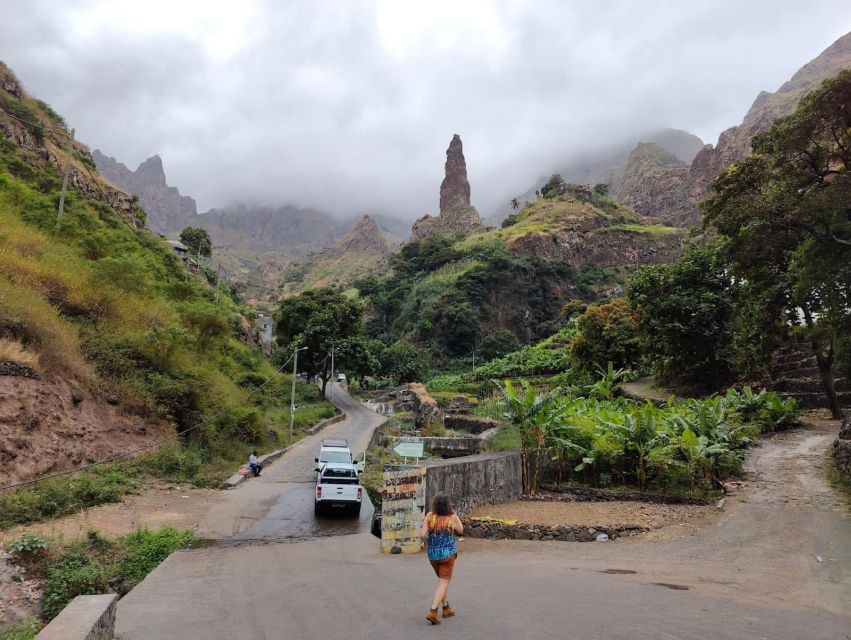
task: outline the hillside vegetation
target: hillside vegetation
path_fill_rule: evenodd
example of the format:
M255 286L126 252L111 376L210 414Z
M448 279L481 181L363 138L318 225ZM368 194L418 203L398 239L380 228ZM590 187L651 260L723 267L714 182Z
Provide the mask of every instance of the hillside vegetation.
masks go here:
M369 302L368 333L389 345L400 340L428 348L434 365L439 367L454 359L472 356L474 351L485 346L486 358L501 355L520 345L533 343L554 333L562 323L564 306L573 299L589 301L621 288L626 273L643 263L663 261L672 255L681 243L684 231L659 224L615 203L605 195L580 185L566 185L526 204L503 223L502 227L463 237L432 237L405 245L389 259L388 274L363 278L353 284ZM503 345L495 351L488 346L496 341Z
M1 395L5 415L16 419L0 435L0 459L4 468L2 483L95 460L184 431L181 441L200 463L193 472L203 479L216 465L243 458L250 446L280 441L279 428L288 413L288 379L282 376L259 388L275 371L261 353L246 344L247 319L224 285L217 296L214 272L190 273L166 243L140 226L145 214L133 206L123 209L117 204L135 201L95 177L87 149L78 143L63 217L57 226L57 208L64 155L63 121L48 108L25 95L7 69L1 67L3 109L36 124L28 126L0 112L0 347L0 358L31 366L40 378L0 376L0 384L13 393ZM300 384L302 426L334 412L310 386ZM54 458L38 444L59 440L56 456L73 449L74 456ZM118 213L105 203L98 186L118 205Z

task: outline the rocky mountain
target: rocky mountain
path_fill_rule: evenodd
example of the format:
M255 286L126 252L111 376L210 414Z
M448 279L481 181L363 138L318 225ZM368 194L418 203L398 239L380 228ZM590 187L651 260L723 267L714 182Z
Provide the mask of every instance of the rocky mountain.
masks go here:
M691 218L691 199L685 198L689 175L689 165L673 154L654 143L640 143L630 154L624 168L613 177L610 184L612 196L622 204L632 207L638 212L648 215L660 211L667 211L665 222L677 226L688 226Z
M189 224L186 220L197 213L196 203L191 197L181 195L178 189L167 184L161 157L155 155L142 162L135 171L129 170L124 164L96 149L91 154L100 173L114 185L127 192L138 196L140 204L147 214L147 226L152 230L165 235L176 233Z
M449 236L459 233L466 235L483 230L484 226L478 213L470 204L470 186L467 178L466 163L463 153L463 146L459 134L454 134L446 153L445 176L440 187L440 212L438 216L426 215L415 222L412 229L412 240L417 241L432 236Z
M399 238L393 236L368 215L364 215L360 221L349 233L329 247L293 263L281 272L279 294L287 295L309 288L325 286L344 286L348 283L369 273L382 271L381 265L385 262L392 249L400 244Z
M598 148L579 154L575 157L561 162L522 194L516 196L520 204L534 199L536 191L544 185L552 173L559 173L569 183L581 184L612 183L625 169L631 151L641 142L654 144L675 156L685 164L690 164L705 143L698 137L680 129L661 129L630 137L613 144L602 145ZM489 224L498 225L512 212L510 203L511 197L507 197L505 203L495 210L487 220Z
M685 173L679 165L666 171L659 165L642 161L646 151L640 151L634 162L622 176L616 177L612 184L613 192L618 193L623 202L632 204L639 213L656 216L667 223L685 226L696 226L701 221L697 203L707 195L710 183L721 170L749 154L753 138L770 127L776 118L791 114L801 98L827 78L851 66L851 32L840 38L817 57L803 67L774 93L761 91L739 126L724 130L716 145L707 145L697 154Z

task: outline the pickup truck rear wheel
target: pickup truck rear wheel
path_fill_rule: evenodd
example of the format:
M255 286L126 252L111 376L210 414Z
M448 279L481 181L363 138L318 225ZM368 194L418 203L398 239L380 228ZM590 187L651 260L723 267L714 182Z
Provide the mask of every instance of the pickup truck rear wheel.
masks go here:
M361 509L361 503L358 503L352 510L353 515L357 517L360 515Z
M323 510L320 504L319 503L315 503L314 510L314 515L317 517L321 516L323 512Z

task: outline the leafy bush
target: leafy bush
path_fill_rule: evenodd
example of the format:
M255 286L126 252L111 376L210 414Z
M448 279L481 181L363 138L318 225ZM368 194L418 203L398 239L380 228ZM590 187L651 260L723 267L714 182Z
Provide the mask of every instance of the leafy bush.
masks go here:
M22 559L29 561L36 557L44 554L50 548L50 541L46 538L34 533L25 533L7 545L10 553Z
M90 470L75 478L59 478L43 481L35 485L35 488L22 490L15 493L0 495L0 529L4 529L17 525L65 515L81 509L108 502L118 502L121 496L134 490L137 484L128 474L113 467L102 467Z
M175 551L188 547L193 537L191 531L181 531L168 527L156 531L151 531L147 529L138 530L126 536L123 541L127 549L126 553L118 566L118 576L124 579L128 585L136 585L164 560Z
M105 593L110 576L106 568L101 562L78 549L74 549L64 554L52 562L46 573L43 585L43 615L46 620L52 620L75 597L79 595L89 595Z
M589 306L586 310L576 321L577 332L571 343L571 353L578 367L587 370L593 370L611 363L617 368L635 367L639 362L642 354L639 322L641 314L630 305L626 299L616 298L607 302Z

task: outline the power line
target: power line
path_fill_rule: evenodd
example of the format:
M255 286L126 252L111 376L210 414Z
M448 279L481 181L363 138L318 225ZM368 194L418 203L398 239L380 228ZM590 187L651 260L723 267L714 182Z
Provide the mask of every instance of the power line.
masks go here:
M207 423L224 414L228 409L223 410L205 419L205 423L196 425L175 434L171 435L139 448L77 468L46 475L12 484L0 486L0 492L15 488L34 484L54 478L81 472L95 467L129 458L174 439L179 438L207 424ZM291 355L279 368L260 385L249 391L249 397L264 387L284 369L292 359Z
M42 123L38 122L33 122L22 118L3 109L0 109L0 111L10 117L23 123L34 127L38 127L56 134L59 135L63 135L69 138L69 134L67 131L55 129L46 126Z
M82 166L89 176L94 184L100 192L104 199L105 204L123 221L134 230L138 229L112 206L108 196L90 170L77 149L72 146L73 151L80 161Z

